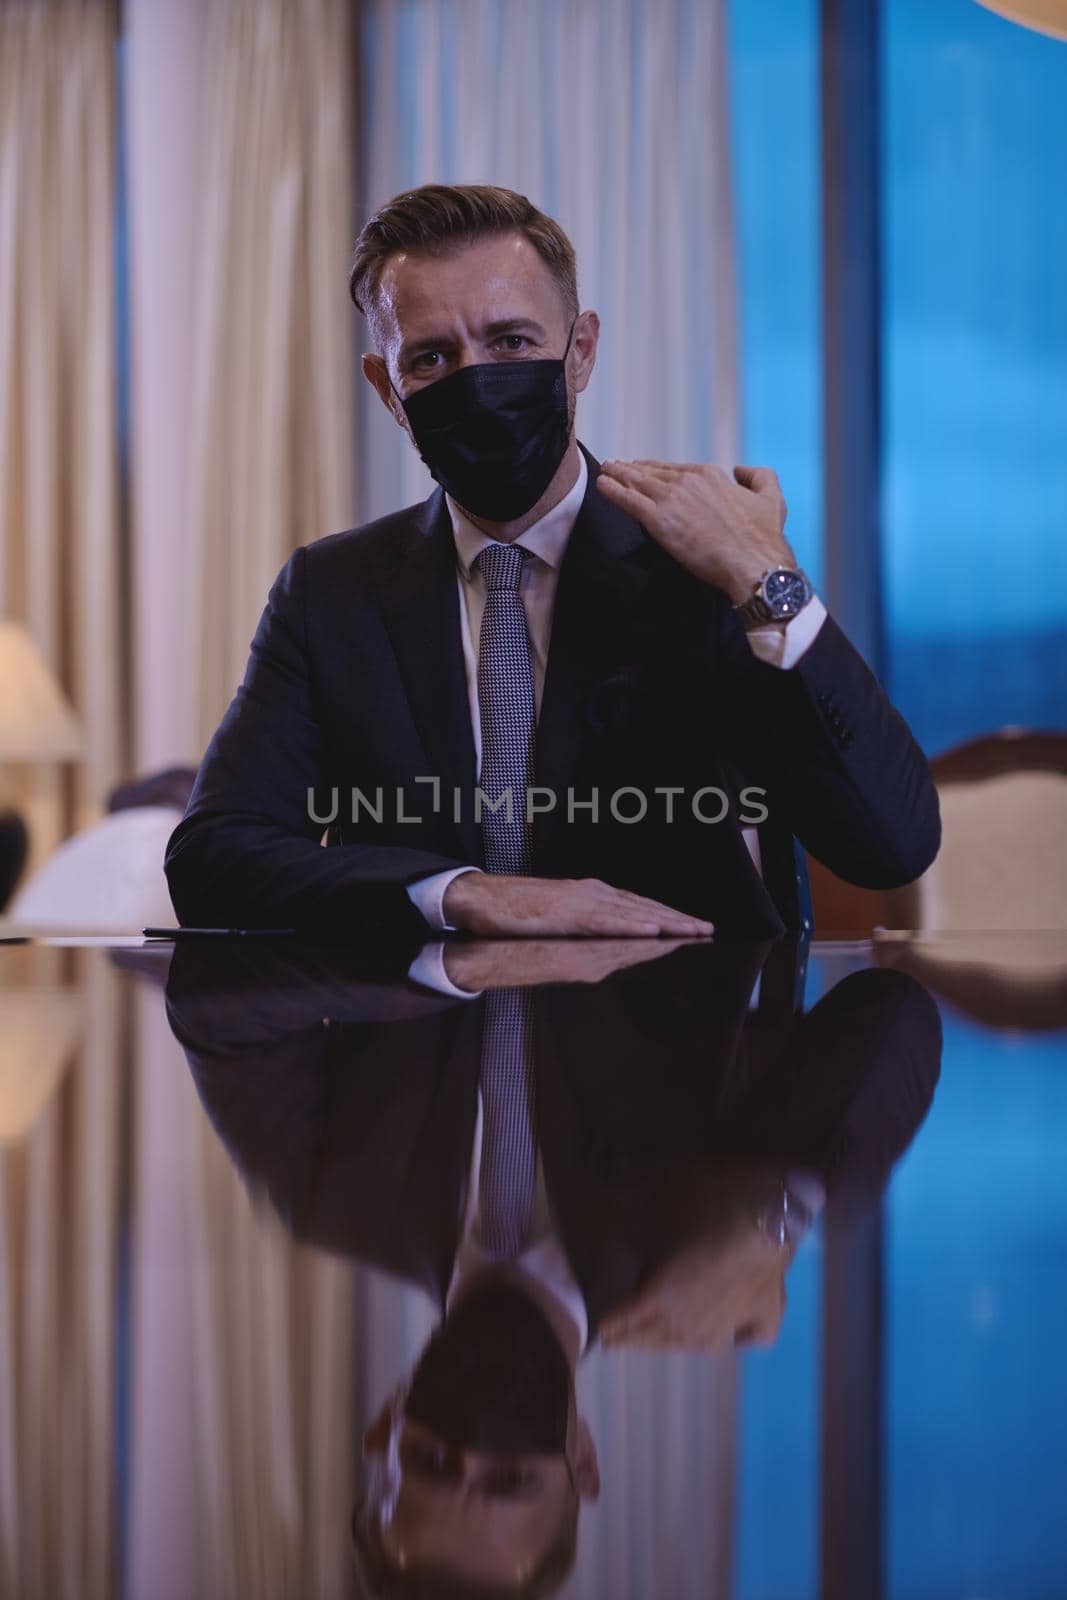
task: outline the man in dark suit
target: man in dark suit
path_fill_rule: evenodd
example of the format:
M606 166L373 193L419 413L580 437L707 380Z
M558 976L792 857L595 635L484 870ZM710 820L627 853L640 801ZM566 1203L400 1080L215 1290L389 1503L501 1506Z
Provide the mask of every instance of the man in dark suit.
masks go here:
M822 1203L864 1207L876 1198L926 1112L938 1077L939 1015L922 987L901 975L867 970L845 979L805 1017L795 1011L791 944L616 942L591 945L461 944L422 954L410 970L369 972L351 957L178 948L170 972L167 1009L211 1118L234 1158L301 1238L371 1263L421 1286L443 1315L409 1382L386 1401L367 1431L368 1492L356 1515L357 1543L378 1593L407 1593L401 1574L436 1573L441 1594L474 1592L475 1576L488 1592L549 1593L573 1550L579 1498L598 1492L596 1447L575 1406L574 1370L591 1341L703 1348L774 1339L783 1309L785 1274L801 1235ZM493 1085L478 1049L495 1001L510 997L530 977L537 1168L528 1172L535 1199L512 1249L493 1256L491 1211L515 1198L482 1181L493 1162ZM523 1155L513 1128L505 1133L505 1154ZM757 976L761 1004L749 1010Z
M350 284L377 346L364 357L364 373L429 466L439 486L426 502L298 550L277 577L254 640L246 677L212 741L165 862L173 900L182 923L292 927L334 940L360 930L460 929L486 936L775 934L808 921L806 882L795 839L843 878L875 888L914 880L939 847L938 806L925 759L863 662L812 592L784 537L785 503L772 470L645 461L601 464L575 439L575 403L592 376L600 327L595 311L578 311L574 253L563 231L522 197L500 188L428 186L393 199L367 224L358 240Z

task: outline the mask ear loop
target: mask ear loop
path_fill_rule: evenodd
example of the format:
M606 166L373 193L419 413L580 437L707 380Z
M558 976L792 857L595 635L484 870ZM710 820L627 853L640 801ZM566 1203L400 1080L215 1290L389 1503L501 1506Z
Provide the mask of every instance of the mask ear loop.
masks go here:
M391 389L400 405L402 410L404 409L404 400L392 380L391 376L388 371L388 361L386 361L387 378L390 384Z

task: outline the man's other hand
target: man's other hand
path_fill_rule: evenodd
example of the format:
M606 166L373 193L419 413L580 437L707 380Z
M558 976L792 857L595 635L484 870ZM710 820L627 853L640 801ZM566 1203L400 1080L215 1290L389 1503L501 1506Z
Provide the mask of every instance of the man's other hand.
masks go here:
M600 494L633 516L690 574L726 592L736 605L749 599L764 572L777 566L796 567L795 557L783 534L787 510L776 473L771 468L736 466L732 475L715 465L637 460L604 463L595 484Z
M679 938L708 936L714 931L711 923L672 909L656 901L615 887L596 879L550 879L468 871L455 878L446 889L442 908L451 926L485 937L554 937L574 935L600 937L649 937L663 935Z

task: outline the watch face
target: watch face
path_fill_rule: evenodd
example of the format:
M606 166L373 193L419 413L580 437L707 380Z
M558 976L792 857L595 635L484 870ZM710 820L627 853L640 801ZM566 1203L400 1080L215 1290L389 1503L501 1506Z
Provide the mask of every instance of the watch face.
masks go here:
M763 590L765 601L776 618L789 619L796 615L809 598L809 589L803 574L789 569L772 571L765 580Z

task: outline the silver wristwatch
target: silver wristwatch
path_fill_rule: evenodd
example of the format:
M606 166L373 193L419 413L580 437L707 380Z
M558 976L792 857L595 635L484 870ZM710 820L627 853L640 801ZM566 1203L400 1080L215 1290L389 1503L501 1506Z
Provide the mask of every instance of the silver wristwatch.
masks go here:
M765 571L755 586L752 598L733 607L746 630L773 624L787 624L812 599L813 589L806 575L797 568L777 567Z
M816 1216L810 1206L783 1181L772 1190L756 1213L756 1225L763 1238L770 1244L781 1250L797 1245L811 1228Z

